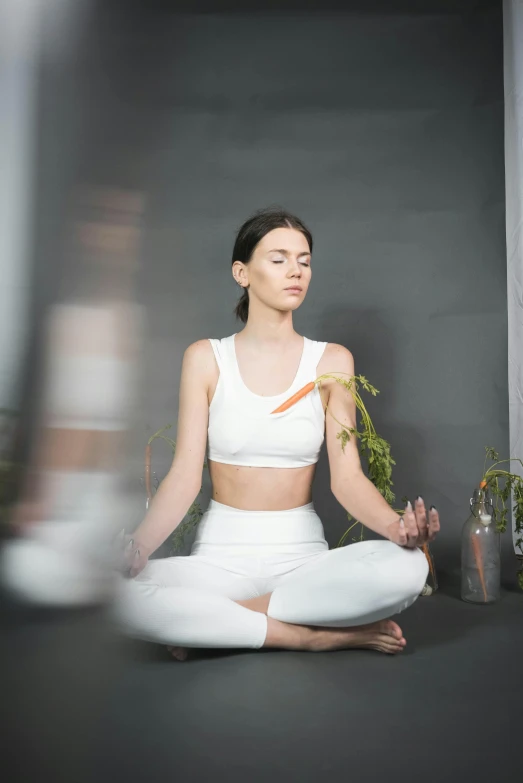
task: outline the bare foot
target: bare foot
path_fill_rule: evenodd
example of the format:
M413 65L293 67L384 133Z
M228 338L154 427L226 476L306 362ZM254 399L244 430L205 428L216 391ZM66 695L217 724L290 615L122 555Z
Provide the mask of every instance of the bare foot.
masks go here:
M188 649L183 647L177 646L167 646L167 649L176 660L183 661L187 659L188 655Z
M334 628L322 628L315 626L307 644L307 649L314 651L322 651L355 648L368 648L387 653L394 654L403 650L407 641L403 638L401 629L398 624L388 618L368 625Z

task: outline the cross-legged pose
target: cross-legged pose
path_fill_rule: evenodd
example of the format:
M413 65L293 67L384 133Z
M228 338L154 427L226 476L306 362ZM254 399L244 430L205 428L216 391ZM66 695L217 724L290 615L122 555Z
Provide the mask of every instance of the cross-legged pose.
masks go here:
M339 437L340 425L356 428L356 406L351 393L332 378L280 413L271 413L306 384L324 373L355 375L353 356L346 347L302 337L293 328L293 312L304 301L311 279L312 234L299 219L281 209L257 211L239 230L232 255L232 274L244 290L235 312L245 325L242 331L222 339L199 340L186 349L182 367L176 452L171 469L159 487L147 515L126 545L125 563L129 578L121 580L117 614L129 635L167 645L176 659L184 660L188 648L281 648L313 651L363 647L394 654L406 646L400 626L389 618L413 604L427 580L428 562L419 545L433 539L440 527L438 513L432 506L428 512L421 497L399 517L363 472L355 435L342 449ZM316 461L325 438L329 461L332 492L344 509L383 539L368 540L329 550L322 523L310 500ZM198 526L190 555L148 560L150 556L182 520L199 492L207 445L213 497Z

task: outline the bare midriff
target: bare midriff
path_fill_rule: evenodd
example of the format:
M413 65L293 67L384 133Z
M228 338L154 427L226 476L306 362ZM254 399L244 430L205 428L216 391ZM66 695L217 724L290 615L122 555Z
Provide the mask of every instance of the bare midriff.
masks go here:
M270 511L287 510L305 505L312 501L312 485L315 469L315 464L297 468L251 467L230 465L209 460L208 464L213 489L212 498L222 504L245 510L266 510Z

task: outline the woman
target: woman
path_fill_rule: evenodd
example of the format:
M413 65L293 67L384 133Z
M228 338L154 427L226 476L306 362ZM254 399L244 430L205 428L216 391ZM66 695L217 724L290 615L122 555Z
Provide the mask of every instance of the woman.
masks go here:
M271 412L307 383L325 372L355 375L352 353L341 345L313 341L294 332L292 313L304 301L311 279L312 234L297 217L277 208L258 211L239 229L232 256L232 276L244 290L235 312L245 325L242 331L221 340L202 340L189 345L183 359L176 452L171 469L160 486L147 515L126 546L125 566L133 579L123 585L120 613L128 633L167 645L176 659L183 660L189 647L267 647L314 651L365 647L394 655L407 645L399 625L388 618L413 604L424 586L428 572L427 560L418 546L433 539L440 527L438 513L433 507L427 512L421 497L399 517L362 471L355 437L342 449L337 435L341 425L356 427L356 407L351 393L334 380L325 383L282 413ZM322 440L326 439L333 493L345 510L387 540L367 540L329 551L320 520L311 503L311 487ZM181 521L200 490L207 438L212 499L200 522L190 555L146 561Z

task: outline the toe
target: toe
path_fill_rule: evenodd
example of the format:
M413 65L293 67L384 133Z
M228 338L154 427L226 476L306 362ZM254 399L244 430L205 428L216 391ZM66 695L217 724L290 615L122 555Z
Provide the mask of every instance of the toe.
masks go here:
M380 636L379 641L380 645L384 646L388 651L395 652L401 651L403 648L398 640L392 639L390 635L384 634Z
M396 648L396 647L386 642L380 642L374 646L373 644L373 649L383 653L391 654L392 655L396 653L400 648Z
M402 630L399 625L395 622L391 620L387 620L384 631L394 638L398 640L402 639Z
M402 638L402 630L398 624L394 622L394 634L393 632L394 637L398 639L398 640Z

